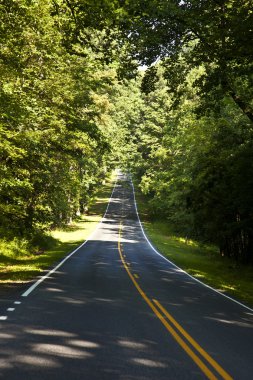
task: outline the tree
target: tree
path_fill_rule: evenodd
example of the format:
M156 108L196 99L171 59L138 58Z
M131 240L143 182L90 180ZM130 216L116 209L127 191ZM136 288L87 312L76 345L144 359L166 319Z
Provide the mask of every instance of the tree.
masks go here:
M55 6L48 0L32 3L26 0L2 2L0 10L2 18L0 70L3 83L0 94L1 132L0 173L1 180L0 191L1 227L5 234L29 234L40 228L50 227L50 225L69 221L80 207L89 202L89 198L94 190L91 184L96 183L104 172L104 158L109 146L96 118L106 112L92 94L99 88L103 88L110 79L105 73L98 78L98 72L105 70L91 51L88 60L65 51L62 29L69 14L55 12Z
M131 41L134 55L141 61L147 64L154 62L158 58L169 58L175 60L183 50L191 48L188 56L188 63L192 67L204 64L207 68L205 75L206 81L211 86L215 87L219 86L224 95L229 95L248 118L253 122L252 87L250 76L252 69L253 52L251 43L253 35L251 26L253 22L253 15L250 1L234 0L208 1L173 1L156 0L152 1L144 1L140 4L131 0L126 7L128 14L128 22L122 22L122 29ZM248 88L246 92L242 91L240 84L242 80Z

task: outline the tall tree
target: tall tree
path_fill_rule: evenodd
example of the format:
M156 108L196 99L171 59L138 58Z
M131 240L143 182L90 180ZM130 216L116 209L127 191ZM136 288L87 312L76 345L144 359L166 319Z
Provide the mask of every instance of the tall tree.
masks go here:
M88 199L92 192L92 182L96 182L103 173L104 157L109 148L103 133L96 121L97 115L103 114L104 110L100 103L94 99L93 93L98 89L103 88L110 80L95 54L90 50L89 59L68 53L64 46L64 28L70 15L66 12L55 12L55 4L48 0L44 0L38 3L24 0L17 1L5 1L1 3L1 44L0 69L2 81L0 96L1 133L0 202L1 215L0 226L6 232L23 234L51 224L69 220ZM104 75L97 76L104 70Z
M206 1L153 0L140 2L132 1L127 3L128 22L122 21L122 29L126 31L128 38L132 43L134 55L143 62L149 64L159 58L169 57L175 60L183 49L190 49L192 54L188 54L188 63L192 66L207 65L206 82L215 87L219 86L223 93L231 96L237 105L248 118L253 122L252 87L251 78L253 51L251 42L253 38L253 32L252 28L253 20L251 1L234 0ZM247 87L247 91L243 92L240 84L242 80Z

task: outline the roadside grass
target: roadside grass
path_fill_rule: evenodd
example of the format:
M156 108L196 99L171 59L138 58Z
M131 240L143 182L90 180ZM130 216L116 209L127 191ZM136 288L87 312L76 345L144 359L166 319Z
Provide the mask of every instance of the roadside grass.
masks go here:
M136 199L141 220L146 233L152 243L158 250L161 253L171 261L190 274L201 281L251 307L253 307L253 267L239 264L232 260L220 255L217 247L186 239L173 231L173 227L166 220L152 219L149 214L148 203L146 197L142 195L136 185Z
M96 227L104 213L112 190L113 182L113 175L98 190L90 207L89 212L85 215L80 217L70 225L63 228L52 231L50 235L43 237L43 241L36 248L31 248L26 240L15 239L10 242L0 239L0 290L4 290L17 284L25 283L31 280L45 270L50 267L73 250L79 245L84 242Z

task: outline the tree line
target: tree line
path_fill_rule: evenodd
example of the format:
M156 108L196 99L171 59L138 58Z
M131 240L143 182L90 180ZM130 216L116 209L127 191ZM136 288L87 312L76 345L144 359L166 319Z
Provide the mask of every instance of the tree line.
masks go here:
M66 38L73 22L70 8L63 2L18 0L1 2L0 9L1 18L0 31L1 40L0 67L1 84L0 93L0 210L0 228L3 236L22 236L33 235L36 230L45 229L67 222L78 213L84 210L92 196L95 186L105 176L107 165L106 156L110 150L106 133L103 129L103 118L107 105L105 95L113 80L113 74L107 70L90 47L85 45L77 47L81 54L74 54L66 45Z
M253 35L253 14L250 0L187 1L158 1L143 1L136 6L130 1L131 7L127 7L130 18L127 31L134 54L140 61L149 65L142 80L141 88L145 105L151 107L148 112L144 111L141 117L141 123L137 122L134 137L137 150L142 160L136 161L136 167L141 183L142 191L149 195L154 214L166 217L181 231L190 236L217 244L220 248L221 254L243 262L252 262L253 254L253 204L252 200L253 156L252 131L253 113L253 51L251 42Z
M96 186L110 167L121 165L134 172L139 180L141 189L149 198L150 206L155 217L167 218L176 228L187 236L209 241L219 246L221 254L245 262L253 262L253 202L252 198L253 176L253 101L252 60L253 14L250 0L221 0L203 1L155 0L129 1L45 0L38 2L27 0L4 0L0 6L1 21L0 28L1 49L0 56L0 72L2 85L0 91L0 135L0 228L4 236L28 234L39 228L48 228L67 221L86 208ZM146 70L137 69L146 64Z

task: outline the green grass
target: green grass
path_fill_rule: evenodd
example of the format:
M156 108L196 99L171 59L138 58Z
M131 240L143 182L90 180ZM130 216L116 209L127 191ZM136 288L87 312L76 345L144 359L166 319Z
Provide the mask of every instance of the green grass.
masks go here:
M98 191L91 206L87 215L81 217L70 225L64 228L53 231L49 236L43 238L43 245L47 247L44 251L37 248L31 249L26 240L15 239L11 242L3 240L5 239L0 240L0 290L4 291L8 288L18 284L26 283L38 275L44 270L53 265L68 253L72 251L86 239L96 227L104 213L112 190L113 178L111 178Z
M196 278L222 292L252 307L253 307L253 267L240 264L220 255L217 247L209 245L204 245L196 241L188 240L185 237L175 233L172 226L165 220L152 220L149 215L148 203L144 196L142 196L136 186L136 195L140 216L146 233L150 240L161 253L174 263Z

